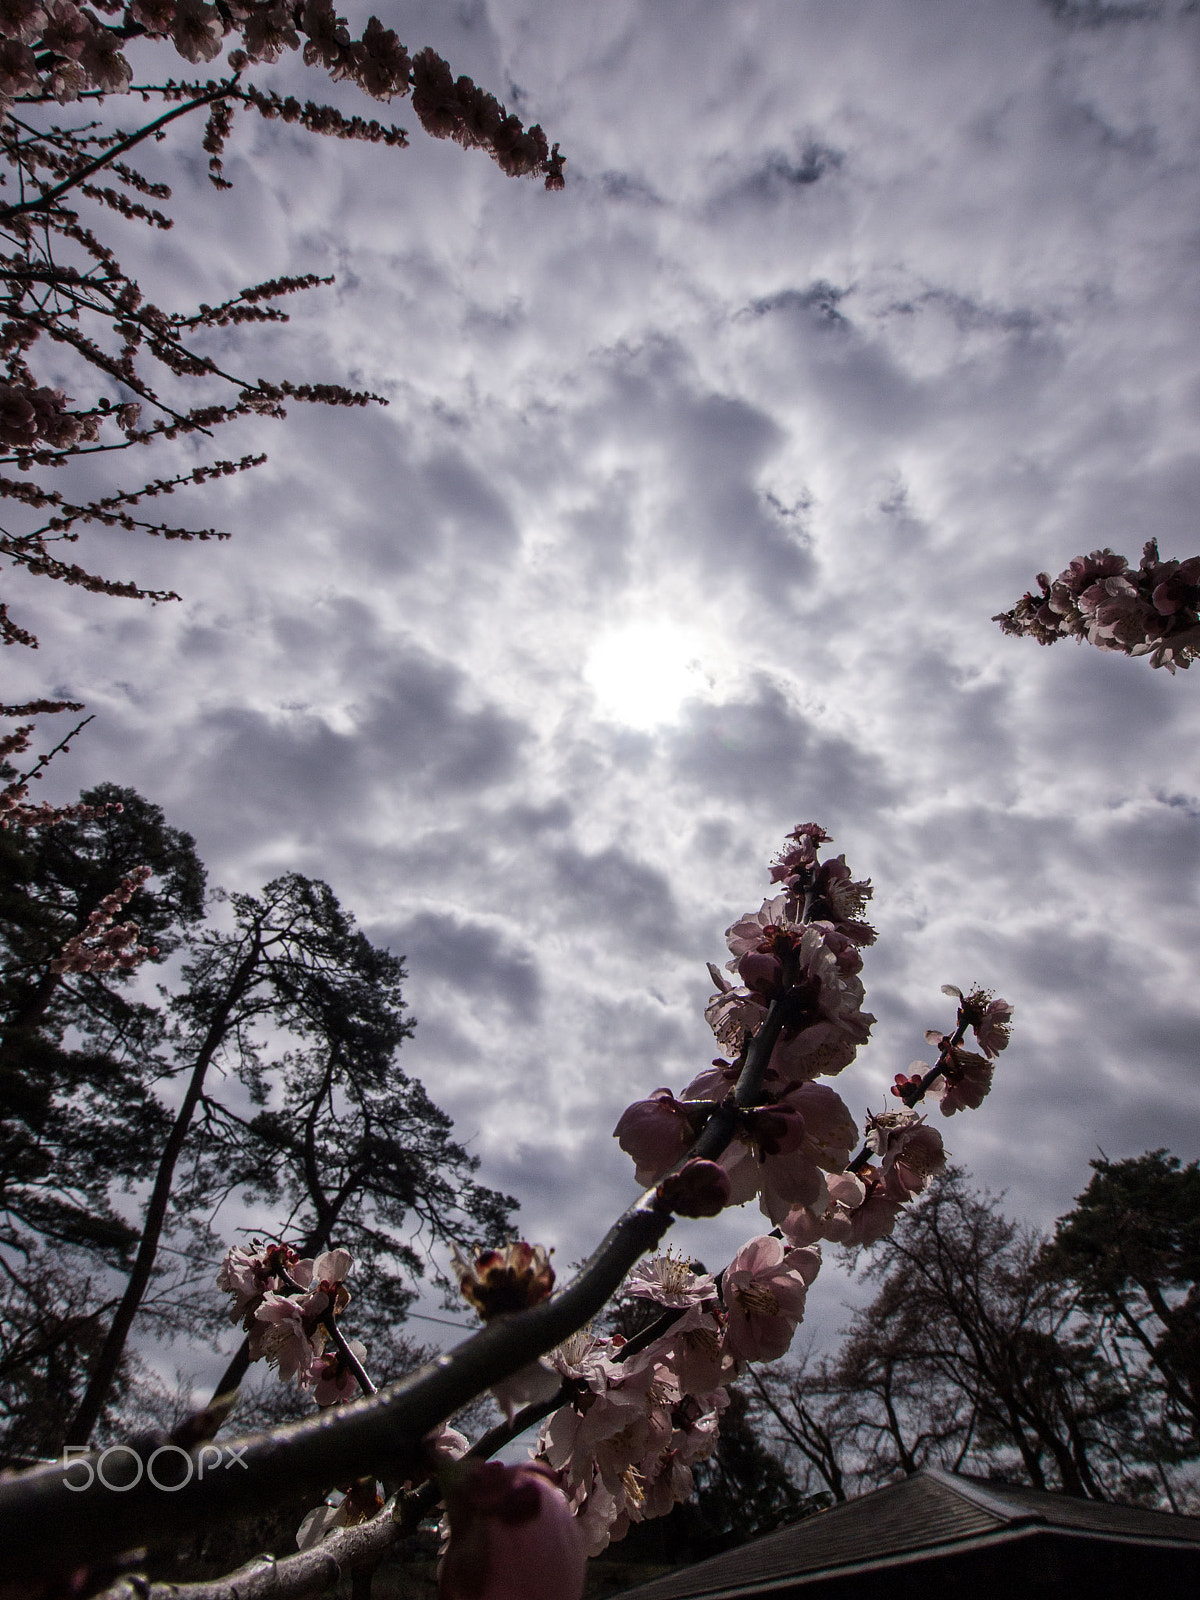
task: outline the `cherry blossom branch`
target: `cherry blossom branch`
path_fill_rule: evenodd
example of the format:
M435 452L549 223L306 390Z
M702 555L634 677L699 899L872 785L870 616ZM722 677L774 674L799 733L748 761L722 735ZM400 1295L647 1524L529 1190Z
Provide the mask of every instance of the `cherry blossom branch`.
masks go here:
M925 1093L947 1069L951 1062L953 1051L961 1046L970 1021L960 1007L958 1022L954 1032L943 1041L938 1060L924 1075L914 1079L906 1079L904 1088L899 1088L899 1079L895 1091L904 1104L911 1109L919 1104ZM876 1152L872 1143L868 1140L847 1167L848 1172L859 1173L870 1164L871 1158Z
M423 1438L467 1402L554 1348L598 1314L639 1259L656 1248L675 1220L668 1199L673 1180L682 1206L688 1197L684 1171L693 1160L708 1164L726 1148L737 1125L736 1108L751 1105L760 1092L773 1045L786 1021L786 997L774 1000L750 1047L731 1102L718 1107L685 1156L657 1187L646 1191L610 1228L591 1258L565 1289L525 1311L494 1319L476 1334L415 1373L351 1406L328 1407L319 1415L231 1442L239 1468L194 1476L166 1496L146 1476L146 1464L161 1439L121 1446L129 1465L122 1484L119 1506L95 1472L100 1452L74 1456L69 1471L88 1474L88 1483L72 1489L65 1463L46 1464L0 1484L0 1566L11 1579L92 1564L152 1539L157 1544L202 1525L252 1514L300 1491L326 1492L330 1484L365 1475L404 1477L420 1468Z
M1124 557L1107 548L1076 557L1053 581L1046 572L1037 575L1038 593L1027 591L1013 608L992 618L1008 636L1031 636L1044 646L1067 636L1134 657L1149 655L1152 667L1165 667L1173 674L1177 667L1185 669L1200 655L1200 557L1162 561L1156 538L1145 543L1139 566L1135 570Z
M415 1531L416 1521L398 1521L394 1514L403 1502L390 1502L378 1516L365 1523L337 1531L312 1548L281 1559L262 1555L222 1578L195 1584L146 1583L137 1577L124 1578L103 1591L95 1600L294 1600L332 1588L347 1571L361 1563L376 1563L393 1544Z
M211 91L176 107L104 151L93 160L36 199L26 201L0 208L0 226L19 215L49 208L64 194L146 138L152 136L169 123L193 110L222 98L228 98L235 88L236 80L221 84Z
M676 1099L666 1088L625 1111L615 1131L647 1189L617 1221L571 1284L554 1296L546 1250L523 1242L455 1259L463 1292L486 1321L481 1332L385 1391L339 1406L322 1401L321 1415L228 1445L225 1471L204 1470L208 1443L189 1459L174 1438L189 1476L164 1497L152 1471L161 1437L42 1467L0 1487L0 1527L20 1526L20 1540L0 1536L0 1559L13 1576L52 1570L92 1566L150 1536L156 1540L272 1506L286 1495L353 1482L346 1506L309 1513L308 1537L375 1510L375 1482L429 1473L435 1429L484 1388L511 1398L545 1397L475 1447L481 1455L554 1410L531 1468L438 1469L441 1482L407 1495L397 1509L406 1522L444 1489L460 1562L468 1561L462 1530L500 1494L521 1493L586 1535L600 1549L621 1516L659 1516L691 1490L691 1465L714 1440L721 1405L713 1394L750 1361L777 1358L788 1346L821 1257L811 1246L818 1237L874 1242L945 1162L940 1136L913 1113L908 1100L943 1075L942 1113L980 1104L990 1085L993 1057L1006 1046L1012 1007L980 990L961 994L955 1034L927 1033L939 1050L937 1066L896 1082L906 1110L869 1117L870 1148L882 1159L881 1171L847 1172L856 1127L840 1097L810 1079L842 1070L875 1020L862 1010L859 946L875 936L859 916L871 884L853 882L844 857L818 863L815 848L830 838L817 824L800 824L771 870L786 892L726 930L739 988L710 967L719 991L705 1013L733 1062L717 1061ZM282 1246L262 1259L257 1246L231 1250L217 1284L235 1295L234 1317L259 1325L260 1351L281 1374L310 1384L322 1326L334 1337L350 1256L342 1249L286 1269L296 1252ZM638 1341L569 1340L597 1314L641 1258L655 1250L675 1217L712 1215L755 1194L791 1248L768 1234L743 1246L717 1284L667 1256L641 1266L630 1289L668 1306L687 1304L689 1322L643 1361L664 1319ZM331 1567L299 1568L296 1583L326 1583ZM125 1453L125 1475L102 1472L113 1451ZM374 1564L371 1554L346 1555L361 1576ZM967 1025L974 1029L982 1056L961 1049ZM274 1588L275 1565L250 1570ZM662 1428L681 1441L663 1452ZM585 1413L592 1441L578 1448ZM301 1303L277 1292L307 1290Z
M411 1534L423 1519L435 1511L442 1493L436 1482L429 1479L417 1489L393 1497L371 1521L330 1534L315 1547L284 1558L258 1557L220 1579L192 1584L146 1583L135 1578L123 1578L102 1592L94 1600L299 1600L333 1587L350 1567L377 1562L393 1545ZM487 1460L562 1404L567 1385L551 1399L525 1407L509 1422L500 1423L485 1433L466 1453L468 1458Z
M378 1393L378 1387L371 1379L338 1325L335 1311L331 1304L319 1317L320 1324L325 1329L338 1352L340 1361L354 1376L362 1393L371 1397ZM305 1294L305 1287L293 1279L286 1271L281 1269L278 1275L292 1291L298 1294Z
M240 1469L196 1477L168 1496L156 1491L143 1474L152 1444L126 1446L142 1473L114 1505L112 1493L95 1479L74 1493L61 1464L41 1466L0 1485L0 1562L11 1578L88 1564L152 1538L158 1542L211 1522L253 1513L299 1491L325 1492L329 1484L368 1473L403 1476L418 1468L423 1437L476 1395L554 1347L597 1314L638 1259L657 1245L673 1220L650 1191L617 1220L584 1270L561 1294L518 1315L497 1320L431 1364L370 1398L234 1442ZM74 1472L84 1463L95 1472L97 1453L75 1459Z
M13 781L17 784L23 785L40 776L41 771L47 767L55 755L68 752L70 744L74 739L94 718L96 714L91 714L83 719L48 752L38 757L34 766ZM77 703L70 703L70 709L84 709Z

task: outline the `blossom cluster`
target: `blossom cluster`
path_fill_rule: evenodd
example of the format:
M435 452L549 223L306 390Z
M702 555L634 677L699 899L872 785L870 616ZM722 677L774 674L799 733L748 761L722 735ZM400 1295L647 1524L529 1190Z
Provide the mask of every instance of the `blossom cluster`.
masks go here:
M911 1106L918 1103L928 1091L937 1094L943 1115L980 1105L991 1089L995 1058L1009 1043L1012 1005L979 988L966 995L955 985L942 985L942 993L959 998L957 1026L950 1036L931 1029L926 1031L926 1040L938 1047L938 1061L932 1067L922 1060L911 1063L909 1075L897 1074L892 1092ZM974 1032L979 1051L974 1053L963 1048L962 1040L968 1027Z
M1146 542L1138 570L1131 569L1126 558L1106 548L1075 558L1053 581L1045 572L1037 576L1040 593L1027 592L1012 609L993 618L1005 633L1016 636L1029 635L1046 646L1065 636L1088 641L1100 648L1133 656L1149 656L1152 667L1187 668L1200 651L1200 556L1181 561L1161 561L1156 540Z
M311 1389L317 1405L326 1406L352 1399L359 1388L358 1376L335 1340L334 1349L326 1350L337 1316L351 1300L344 1281L353 1264L350 1253L342 1249L327 1251L313 1259L300 1259L293 1248L284 1244L262 1245L257 1239L248 1246L233 1246L227 1253L216 1280L218 1288L234 1297L228 1318L248 1332L250 1360L264 1359L285 1383L295 1378L300 1389ZM350 1341L346 1346L359 1364L367 1352L359 1341Z
M854 879L843 857L818 858L830 835L814 823L794 829L770 871L782 892L729 926L727 969L710 968L716 988L705 1015L725 1052L678 1094L663 1086L626 1109L614 1130L654 1211L703 1216L756 1199L772 1228L751 1238L716 1276L669 1250L638 1262L625 1281L625 1294L656 1306L658 1315L633 1338L586 1328L492 1387L511 1424L518 1405L539 1405L543 1420L529 1466L514 1468L461 1460L467 1442L448 1428L427 1443L449 1516L439 1594L446 1600L575 1599L582 1591L582 1554L597 1554L639 1522L665 1515L693 1493L695 1467L714 1452L731 1385L752 1362L779 1360L790 1348L827 1241L854 1247L876 1243L947 1162L941 1136L915 1108L927 1094L937 1094L943 1115L981 1104L1008 1038L1013 1007L982 989L944 988L959 1001L956 1025L948 1035L930 1030L938 1061L895 1079L902 1108L868 1113L859 1152L859 1126L835 1088L816 1080L841 1073L868 1039L875 1018L863 1009L862 951L876 936L863 916L872 885ZM345 1301L349 1254L339 1250L302 1262L288 1246L255 1244L230 1250L218 1280L250 1338L251 1355L314 1391L319 1404L354 1396L354 1377L323 1345ZM517 1239L497 1248L452 1253L460 1291L485 1323L517 1314L549 1298L555 1279L546 1248ZM305 1544L360 1514L342 1505L310 1513L300 1534ZM970 1030L978 1050L963 1046Z
M412 91L414 111L430 135L486 150L509 176L543 175L548 188L561 190L563 160L556 147L551 151L540 125L529 127L466 77L454 78L446 62L429 48L412 58L393 31L371 16L360 38L354 38L331 0L223 0L220 6L193 0L94 0L95 10L68 0L0 0L0 115L5 114L14 100L31 99L70 103L86 93L126 94L134 74L121 46L132 36L168 40L178 54L194 66L213 62L230 41L229 65L238 75L254 63L274 63L287 51L302 51L305 64L325 68L334 80L350 80L375 100L387 101ZM219 155L231 121L230 110L218 102L211 116L206 142L220 170ZM27 395L15 402L19 425L28 431ZM0 395L0 433L5 426L6 398Z
M66 410L67 398L63 390L23 383L0 383L0 444L10 449L27 449L39 442L58 448L68 448L85 441L92 442L99 438L101 418L95 414L74 414Z
M554 1351L548 1360L568 1398L542 1426L534 1459L553 1469L579 1523L588 1553L593 1556L624 1535L631 1524L663 1516L693 1492L693 1467L712 1453L718 1440L720 1414L729 1403L727 1387L752 1360L772 1360L785 1352L803 1313L807 1289L820 1267L819 1250L792 1247L772 1236L759 1236L742 1248L717 1281L671 1251L640 1263L626 1283L628 1292L664 1307L666 1329L648 1343L581 1332Z
M114 925L113 919L152 874L152 868L142 865L123 878L118 888L105 896L91 913L83 930L66 941L59 956L50 962L50 972L57 974L133 970L144 960L158 955L157 946L143 946L137 942L141 929L132 921Z
M842 1073L868 1038L875 1017L863 1009L862 951L876 936L863 914L873 892L869 881L855 879L843 856L820 860L820 847L833 841L818 824L800 824L790 835L769 873L782 892L732 924L725 935L731 958L725 971L709 966L716 989L705 1015L725 1053L677 1094L664 1086L627 1108L613 1130L643 1187L656 1186L659 1203L695 1216L756 1199L774 1231L749 1240L716 1280L668 1253L636 1268L626 1289L663 1305L666 1327L649 1343L578 1335L548 1360L566 1387L567 1401L542 1427L537 1458L557 1470L593 1554L633 1523L663 1514L692 1491L692 1467L715 1447L728 1385L752 1361L783 1357L803 1316L806 1293L821 1264L820 1240L866 1246L890 1232L900 1211L946 1164L941 1137L912 1107L868 1116L864 1149L855 1157L859 1126L837 1091L817 1079ZM970 1077L961 1046L964 1008L992 1052L1003 1045L1011 1007L973 997L960 1005L960 1027L927 1077L962 1095ZM690 1156L697 1138L718 1109L730 1117L734 1135L711 1162ZM752 1045L770 1018L769 1051L748 1104L735 1097Z
M754 1106L738 1109L735 1136L717 1160L728 1182L725 1204L743 1204L757 1197L762 1211L794 1247L826 1239L853 1246L871 1244L890 1232L901 1207L922 1190L946 1160L940 1136L912 1108L928 1091L938 1094L943 1114L980 1104L990 1087L994 1058L1007 1042L1012 1007L979 989L966 996L952 985L944 990L960 999L958 1025L952 1035L926 1034L939 1045L939 1062L910 1077L898 1074L895 1090L908 1109L868 1117L865 1148L855 1157L858 1125L842 1098L818 1077L839 1075L867 1040L874 1017L862 1009L861 949L874 941L875 932L861 916L873 892L869 880L855 881L843 855L822 862L817 852L832 839L818 824L801 824L790 834L770 873L785 892L735 922L725 933L736 983L713 965L708 968L717 988L705 1015L729 1058L718 1058L677 1096L665 1087L625 1110L614 1132L644 1186L659 1184L682 1160L717 1105L732 1105L732 1092L742 1075L750 1045L771 1013L782 1020ZM966 1028L973 1027L981 1055L962 1048Z
M109 802L97 807L80 802L63 806L54 806L47 802L32 805L29 801L29 782L38 779L55 754L69 749L71 741L85 724L79 724L50 752L40 757L28 772L11 778L0 790L0 832L13 826L46 827L65 820L89 821L99 816L121 813L121 802ZM35 725L26 722L0 736L0 778L13 772L7 758L27 752ZM0 705L0 717L17 717L84 709L79 702L38 699L20 704ZM36 642L9 621L4 604L0 604L0 641L12 642L12 633L19 635L18 642Z
M55 807L48 802L37 804L27 803L28 785L18 782L6 786L0 793L0 830L5 830L14 825L25 827L48 827L65 820L88 821L120 807L111 803L99 807L78 803Z

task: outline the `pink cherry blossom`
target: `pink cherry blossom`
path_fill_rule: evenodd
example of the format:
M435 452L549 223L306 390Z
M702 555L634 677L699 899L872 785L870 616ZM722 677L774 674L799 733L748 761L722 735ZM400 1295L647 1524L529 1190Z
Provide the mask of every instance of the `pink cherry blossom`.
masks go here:
M881 1164L881 1177L887 1197L903 1203L924 1190L933 1176L945 1169L946 1161L944 1147L940 1133L921 1119L898 1131L888 1142L887 1152Z
M785 1028L772 1053L771 1066L778 1079L785 1084L811 1081L820 1076L835 1076L854 1060L859 1042L836 1022L817 1020L795 1030Z
M845 859L843 855L821 864L815 875L814 890L820 902L817 913L819 920L829 917L840 937L854 946L874 944L876 936L875 929L862 919L862 912L874 893L869 880L855 881ZM860 956L857 969L861 967Z
M265 1358L268 1364L277 1370L281 1381L286 1382L296 1376L301 1387L308 1387L315 1357L321 1354L325 1337L318 1328L311 1337L307 1332L300 1302L294 1298L271 1292L266 1295L254 1315L254 1322L250 1331L251 1359Z
M807 1288L816 1276L822 1259L816 1248L787 1248L780 1239L762 1235L741 1248L724 1273L721 1293L728 1311L724 1349L739 1363L757 1360L775 1360L785 1354L803 1314Z
M982 1054L991 1060L1008 1046L1013 1006L1003 999L993 998L982 992L968 998L967 1004L976 1003L970 1014L971 1024Z
M718 1103L735 1087L740 1072L738 1067L726 1061L717 1059L693 1079L684 1090L680 1098L686 1102L708 1101Z
M961 1110L980 1106L990 1090L994 1071L994 1063L982 1055L956 1048L951 1053L951 1057L944 1069L943 1075L933 1086L933 1091L940 1095L940 1109L947 1117Z
M865 1131L867 1147L882 1160L895 1147L901 1144L907 1132L923 1123L923 1118L912 1109L868 1113Z
M767 1003L762 996L743 986L735 986L717 969L710 962L709 971L717 986L718 992L711 998L705 1011L705 1017L713 1031L721 1048L735 1056L741 1052L748 1038L755 1033L767 1015Z
M614 1538L620 1539L628 1529L629 1521L623 1510L624 1496L620 1500L607 1489L594 1471L588 1482L580 1484L570 1492L569 1499L587 1556L592 1559L602 1553Z
M674 1410L671 1444L688 1464L707 1459L714 1451L718 1442L720 1413L730 1404L730 1397L726 1387L722 1386L709 1392L689 1393Z
M903 1201L890 1198L885 1191L877 1169L868 1166L856 1172L831 1175L828 1180L829 1203L825 1212L819 1216L808 1210L798 1210L789 1214L780 1225L784 1236L792 1245L806 1245L824 1239L853 1248L871 1245L891 1233L903 1205Z
M651 1450L664 1447L671 1433L671 1408L682 1398L677 1379L663 1363L646 1361L621 1364L605 1360L591 1366L586 1410L567 1404L554 1413L542 1428L540 1450L551 1467L563 1472L571 1487L588 1480L594 1465L612 1495L620 1494L622 1475Z
M796 1021L786 1025L770 1059L773 1068L787 1081L807 1081L821 1074L834 1075L852 1061L859 1045L867 1041L875 1017L861 1010L864 994L861 979L838 958L846 948L840 934L828 923L811 923L805 930L798 948L796 986L810 1001Z
M597 1392L602 1392L607 1383L611 1350L609 1342L596 1336L589 1327L576 1331L544 1357L561 1377L576 1380Z
M342 1283L352 1268L353 1260L349 1252L341 1248L325 1252L314 1259L297 1260L288 1275L303 1288L323 1291L331 1295Z
M653 1090L648 1099L634 1103L624 1111L614 1130L621 1148L635 1160L635 1178L644 1188L654 1184L685 1155L695 1136L689 1111L666 1087Z
M177 0L171 38L178 53L193 64L212 60L221 51L224 35L224 26L216 9L200 0Z
M693 1473L690 1466L671 1444L667 1447L646 1457L638 1466L638 1474L641 1481L643 1499L638 1520L646 1520L667 1515L678 1504L690 1498L694 1487Z
M789 1091L786 1098L804 1117L805 1137L801 1148L808 1158L828 1173L845 1171L857 1142L858 1131L856 1123L844 1101L830 1086L804 1082Z
M230 1321L237 1324L240 1320L247 1329L266 1291L281 1291L285 1287L282 1273L290 1273L297 1264L296 1252L287 1245L261 1245L256 1239L248 1246L233 1246L227 1253L216 1279L217 1288L234 1295L234 1304L229 1313Z
M651 1299L664 1306L682 1308L699 1305L707 1300L715 1300L718 1291L712 1275L694 1272L690 1261L669 1249L663 1255L644 1259L633 1268L626 1282L626 1290L632 1295Z
M746 988L752 992L771 997L780 991L784 965L778 956L765 952L752 951L741 956L737 963L737 970Z
M723 1314L714 1305L707 1310L695 1305L689 1307L662 1337L633 1359L667 1367L674 1376L683 1395L713 1394L736 1376L732 1360L721 1348Z
M824 1174L803 1149L799 1148L777 1156L765 1157L750 1140L739 1136L732 1141L719 1160L728 1174L730 1185L729 1204L740 1206L759 1195L761 1209L773 1222L780 1220L792 1207L823 1204L826 1193Z
M344 1364L340 1355L336 1350L332 1350L314 1361L311 1375L313 1382L313 1397L317 1405L322 1407L347 1401L353 1398L359 1387L357 1378L349 1366ZM361 1364L366 1357L366 1348L360 1341L350 1340L347 1346Z
M787 948L793 941L798 944L804 930L800 918L803 904L793 896L784 894L765 901L756 913L748 913L728 928L725 934L727 945L734 959L729 965L729 970L736 970L738 960L745 955L778 947Z
M719 1158L730 1178L730 1204L743 1204L758 1195L762 1211L772 1222L779 1223L796 1207L824 1209L828 1202L825 1174L845 1169L857 1140L857 1126L842 1098L829 1086L806 1083L791 1087L778 1103L749 1112L747 1124ZM761 1145L753 1137L756 1117L768 1124L772 1112L790 1123L789 1137Z
M260 1281L261 1257L257 1247L232 1246L227 1254L216 1279L217 1288L234 1296L234 1304L229 1313L230 1321L237 1324L249 1306L260 1304L264 1290Z
M802 884L815 866L817 858L816 852L820 844L832 842L831 836L819 824L799 824L788 836L790 844L786 842L770 869L771 882L782 882L790 889L795 889Z

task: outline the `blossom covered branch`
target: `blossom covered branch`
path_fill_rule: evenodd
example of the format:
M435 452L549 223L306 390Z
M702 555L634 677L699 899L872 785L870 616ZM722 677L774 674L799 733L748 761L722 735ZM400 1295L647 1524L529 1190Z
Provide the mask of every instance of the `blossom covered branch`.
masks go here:
M337 1327L352 1263L344 1249L302 1261L287 1244L234 1246L217 1277L250 1341L252 1355L313 1394L321 1415L234 1443L245 1474L188 1478L168 1499L146 1491L140 1470L154 1443L129 1447L131 1479L118 1507L90 1486L67 1502L61 1467L40 1468L0 1487L0 1513L22 1537L0 1536L0 1555L17 1574L90 1563L136 1544L270 1505L297 1491L349 1485L338 1507L318 1507L304 1520L301 1541L344 1538L348 1522L376 1518L383 1503L375 1482L434 1475L449 1507L449 1544L442 1597L507 1595L496 1574L542 1550L557 1600L579 1595L581 1552L596 1553L638 1521L663 1515L692 1492L692 1468L715 1448L729 1385L754 1361L773 1361L787 1352L821 1263L822 1240L864 1245L882 1237L946 1161L940 1134L913 1109L918 1096L939 1085L943 1115L981 1103L1007 1036L1012 1007L977 990L962 994L954 1032L938 1035L938 1064L896 1082L904 1110L867 1114L867 1154L852 1159L859 1126L834 1088L815 1080L840 1074L867 1040L874 1018L862 1009L861 951L876 935L862 917L872 886L853 879L843 857L820 861L825 831L810 823L794 829L771 874L783 891L727 929L731 977L711 967L716 990L705 1013L725 1053L678 1094L661 1087L623 1112L615 1132L647 1190L620 1218L574 1281L557 1293L546 1249L522 1241L454 1258L463 1293L485 1321L480 1333L398 1383L371 1396L361 1351ZM466 1468L444 1420L488 1387L517 1421L545 1416L529 1468ZM756 1198L771 1229L750 1239L716 1278L658 1246L676 1214L703 1217ZM588 1325L627 1278L626 1292L662 1307L661 1317L637 1339L601 1335ZM324 1566L301 1562L296 1584L315 1583ZM963 1050L966 1029L973 1028L980 1055Z
M282 299L332 281L307 272L250 285L219 305L172 313L150 301L80 207L162 230L173 225L161 206L172 194L126 160L193 112L206 112L201 139L212 183L225 190L224 153L239 113L340 139L403 149L409 141L403 128L276 92L258 80L289 52L300 52L306 65L383 103L411 95L412 110L430 136L485 152L507 176L541 178L548 190L562 189L564 161L556 146L429 48L414 55L374 16L356 38L328 0L98 0L0 0L0 163L8 169L0 212L0 470L0 497L10 502L10 517L0 529L0 556L27 573L112 597L167 603L180 595L101 573L71 556L82 527L97 524L184 542L228 537L215 527L176 526L144 510L147 501L261 465L262 452L219 459L97 498L70 499L46 479L74 458L176 441L254 416L283 418L287 401L350 407L386 402L380 395L334 383L298 383L229 371L204 344L204 334L242 323L288 321ZM72 398L37 369L48 345L97 385L92 398ZM92 114L113 95L150 110L133 129L113 129ZM37 638L0 603L0 643L35 648ZM42 826L53 818L6 791L7 821ZM180 58L196 69L224 55L222 75L192 79L175 77ZM126 48L133 41L153 80L135 83ZM210 391L190 404L182 387L196 382ZM69 106L88 107L84 120L60 120Z
M1126 558L1106 548L1076 558L1053 580L1045 573L1038 574L1039 593L1027 592L1011 610L993 617L1006 634L1031 637L1046 646L1068 636L1132 656L1149 656L1152 667L1187 668L1200 652L1200 557L1162 561L1156 539L1145 544L1139 568L1132 570Z

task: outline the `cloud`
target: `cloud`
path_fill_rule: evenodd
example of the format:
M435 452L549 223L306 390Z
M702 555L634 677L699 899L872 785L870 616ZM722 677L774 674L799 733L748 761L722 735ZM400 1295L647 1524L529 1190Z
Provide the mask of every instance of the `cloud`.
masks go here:
M395 156L251 125L234 134L231 203L187 179L177 234L142 247L157 287L214 301L239 283L285 270L339 271L340 288L294 299L291 327L236 335L247 367L358 381L388 393L388 410L329 414L299 407L265 438L270 466L205 496L205 519L234 527L232 545L180 553L104 533L91 549L185 593L184 606L147 609L25 585L43 651L13 671L36 694L43 663L101 713L46 795L109 777L136 784L198 837L215 881L244 888L291 866L328 878L375 936L407 954L417 1031L404 1056L483 1157L483 1179L526 1196L528 1224L569 1261L585 1254L632 1189L609 1132L625 1104L663 1082L679 1088L712 1056L703 961L724 959L722 930L768 893L767 861L797 820L825 822L857 873L873 876L880 940L865 964L877 1040L836 1086L859 1115L947 1021L941 982L985 981L1017 1005L1014 1039L985 1108L946 1123L948 1145L1022 1215L1047 1223L1083 1186L1097 1145L1116 1158L1159 1143L1200 1154L1195 1101L1196 685L1096 651L1005 640L990 620L1046 569L1099 545L1194 554L1200 408L1195 218L1200 192L1200 120L1191 68L1200 18L1174 6L815 4L501 7L416 6L405 32L505 94L511 82L570 159L564 195L510 182L482 158L423 139ZM695 688L653 726L624 724L586 678L595 643L659 623L697 638ZM711 1236L736 1249L743 1214Z
M529 1024L538 1021L543 995L543 980L534 954L529 948L513 944L501 929L448 914L423 912L393 930L376 930L376 936L393 948L405 950L408 963L422 973L423 979L437 978L456 992L458 1003L496 1002L508 1010L517 1023Z

